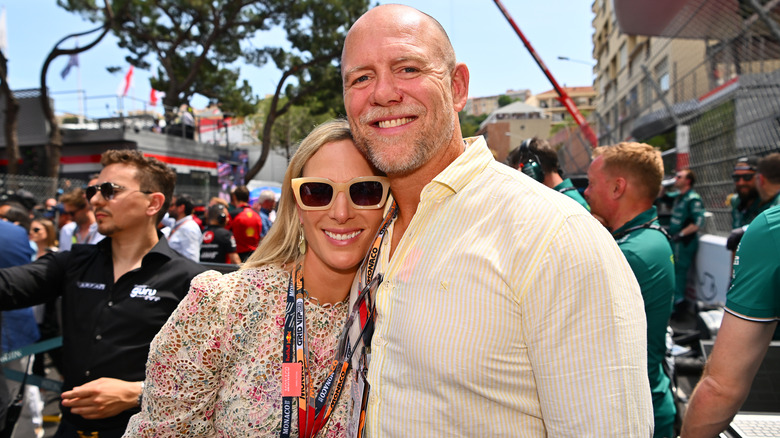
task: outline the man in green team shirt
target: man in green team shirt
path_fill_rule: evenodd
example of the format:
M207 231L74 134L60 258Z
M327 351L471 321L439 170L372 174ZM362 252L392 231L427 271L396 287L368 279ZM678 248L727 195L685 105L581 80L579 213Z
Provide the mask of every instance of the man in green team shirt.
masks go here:
M675 182L675 187L679 192L672 209L672 216L669 228L669 233L672 237L675 260L675 277L676 281L674 301L676 306L676 311L680 312L687 308L689 304L686 300L686 288L688 272L695 258L698 247L698 231L704 225L705 211L700 195L693 190L696 178L694 172L690 168L677 171Z
M511 152L507 158L507 164L532 177L546 186L575 200L586 209L590 211L588 204L569 178L564 179L561 175L557 152L545 140L534 137L524 141L520 146Z
M727 295L724 315L712 353L705 368L704 373L692 395L685 417L681 437L690 438L716 436L726 428L748 395L753 380L776 330L780 316L780 206L775 206L763 212L751 222L740 243L733 265L732 285Z
M759 193L761 200L761 212L775 206L780 205L780 153L772 153L758 160L757 169L756 187Z
M666 351L666 333L672 309L675 275L672 250L666 234L660 227L654 202L663 178L663 163L660 152L647 144L631 143L622 143L612 146L600 146L593 151L594 159L588 170L589 185L584 193L593 214L601 217L625 256L641 288L647 322L648 374L653 402L655 425L655 437L674 437L674 420L676 411L671 391L670 380L663 368Z

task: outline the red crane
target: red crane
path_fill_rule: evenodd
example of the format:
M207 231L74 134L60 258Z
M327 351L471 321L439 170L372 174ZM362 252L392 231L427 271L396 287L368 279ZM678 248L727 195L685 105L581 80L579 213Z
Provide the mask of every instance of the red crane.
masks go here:
M571 98L566 92L557 82L530 43L521 31L500 0L494 0L495 3L520 38L527 49L559 95L558 99L564 106L571 115L582 131L585 136L594 148L598 146L598 140L594 132L588 123L579 111L576 105Z

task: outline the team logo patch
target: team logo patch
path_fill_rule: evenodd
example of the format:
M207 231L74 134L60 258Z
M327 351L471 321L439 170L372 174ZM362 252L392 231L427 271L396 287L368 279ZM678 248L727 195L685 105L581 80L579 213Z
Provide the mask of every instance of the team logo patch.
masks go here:
M246 229L245 234L248 237L254 237L256 233L254 228L250 228L252 227Z
M130 296L132 298L141 298L148 301L159 301L160 297L156 296L158 291L146 285L135 285L131 291Z
M207 231L203 234L203 238L202 241L207 244L212 243L214 239L214 235L213 231Z
M100 290L105 290L106 285L101 283L85 282L77 282L77 287L81 289Z

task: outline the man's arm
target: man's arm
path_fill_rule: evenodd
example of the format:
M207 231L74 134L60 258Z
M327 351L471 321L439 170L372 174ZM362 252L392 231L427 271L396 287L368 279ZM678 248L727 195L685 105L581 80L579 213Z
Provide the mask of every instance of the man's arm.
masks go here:
M142 382L130 382L112 378L100 378L65 392L61 395L63 406L71 408L71 413L79 415L87 419L101 419L115 416L124 411L138 406L139 398L143 389Z
M238 252L232 252L228 254L229 263L238 265L241 264L241 261L237 253Z
M66 266L71 253L70 251L61 253L49 253L36 260L35 262L24 265L0 269L0 310L10 310L22 308L46 302L60 295L62 291Z
M705 368L703 376L692 395L683 423L681 438L712 437L716 436L726 428L748 395L753 380L766 352L778 322L766 323L745 320L726 312L714 346L712 354Z

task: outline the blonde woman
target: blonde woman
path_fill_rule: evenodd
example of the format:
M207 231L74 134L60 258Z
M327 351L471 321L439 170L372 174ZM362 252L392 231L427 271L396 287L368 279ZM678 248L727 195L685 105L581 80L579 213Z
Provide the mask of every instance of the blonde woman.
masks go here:
M210 271L194 278L188 295L152 343L148 361L141 413L132 418L125 436L279 436L284 424L289 436L343 436L353 408L348 388L344 386L341 398L334 397L328 411L333 412L327 421L306 418L305 393L300 381L308 379L313 390L318 390L331 372L330 365L347 318L347 300L354 277L378 229L389 189L386 179L378 174L355 148L347 121L334 120L317 127L303 140L291 161L285 176L277 219L272 229L240 271L225 275ZM296 377L290 378L298 364L283 357L283 350L294 342L307 345L308 351ZM302 333L287 330L285 323L298 308L305 319ZM303 285L293 280L302 276Z

